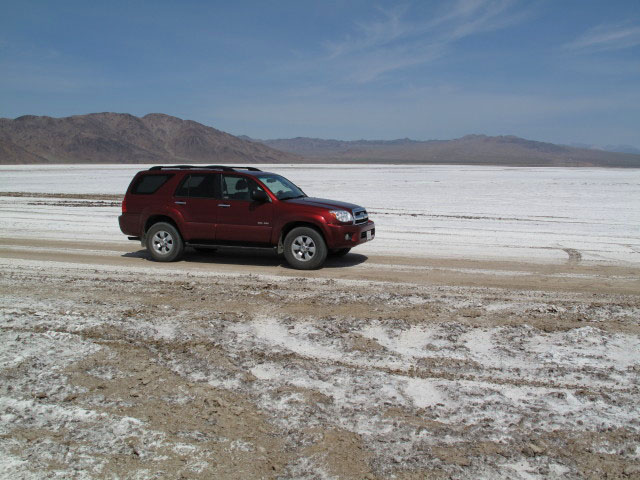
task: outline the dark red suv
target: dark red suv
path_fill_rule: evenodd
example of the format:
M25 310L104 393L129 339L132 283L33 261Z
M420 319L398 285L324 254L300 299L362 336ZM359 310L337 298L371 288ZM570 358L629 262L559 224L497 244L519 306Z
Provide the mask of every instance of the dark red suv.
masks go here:
M136 174L128 189L122 205L122 214L119 218L120 230L132 240L140 240L156 261L173 261L180 258L186 246L204 249L219 246L240 246L276 248L293 268L310 269L321 267L328 255L345 255L354 246L373 239L375 235L375 224L369 220L365 209L354 204L309 197L299 188L286 178L251 167L205 166L155 166Z

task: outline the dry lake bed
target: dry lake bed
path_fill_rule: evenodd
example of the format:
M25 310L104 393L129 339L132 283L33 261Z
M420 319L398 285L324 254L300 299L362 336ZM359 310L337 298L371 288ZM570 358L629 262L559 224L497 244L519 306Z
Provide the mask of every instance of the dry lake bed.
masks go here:
M222 250L209 254L190 252L177 264L152 263L137 242L129 242L118 230L119 201L137 166L0 166L0 478L439 479L640 478L640 170L416 166L277 166L264 168L288 176L310 195L362 203L376 222L377 238L341 259L331 259L321 271L292 271L272 252Z

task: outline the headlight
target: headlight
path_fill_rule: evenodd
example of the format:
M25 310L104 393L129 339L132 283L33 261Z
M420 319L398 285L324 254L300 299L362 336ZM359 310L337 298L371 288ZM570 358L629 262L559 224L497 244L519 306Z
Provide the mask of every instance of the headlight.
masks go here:
M344 223L348 223L353 222L353 217L351 213L347 211L343 210L333 210L329 212L329 213L335 217L339 222Z

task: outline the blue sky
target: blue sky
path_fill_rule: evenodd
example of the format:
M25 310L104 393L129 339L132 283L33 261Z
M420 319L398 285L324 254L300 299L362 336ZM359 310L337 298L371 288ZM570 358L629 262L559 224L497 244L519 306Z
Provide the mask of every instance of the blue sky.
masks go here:
M533 1L487 0L381 2L367 1L190 1L172 2L4 1L0 0L0 116L12 118L26 114L61 116L104 111L125 112L140 115L158 111L198 121L228 132L262 138L305 136L346 139L388 139L406 137L423 140L455 138L469 133L508 134L557 143L628 144L640 147L640 1L544 0Z

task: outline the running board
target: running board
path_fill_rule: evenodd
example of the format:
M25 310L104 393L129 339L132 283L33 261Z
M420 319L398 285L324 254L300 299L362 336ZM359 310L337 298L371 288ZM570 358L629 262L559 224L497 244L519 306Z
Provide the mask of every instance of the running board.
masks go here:
M265 244L247 245L243 245L228 243L199 243L185 242L185 246L189 247L208 248L228 248L251 249L275 249L278 248L272 245Z

